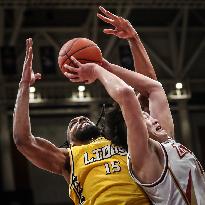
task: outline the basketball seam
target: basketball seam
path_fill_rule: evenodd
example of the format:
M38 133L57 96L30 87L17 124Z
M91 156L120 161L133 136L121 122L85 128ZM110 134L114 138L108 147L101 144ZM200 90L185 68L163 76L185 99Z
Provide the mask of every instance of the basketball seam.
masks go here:
M78 50L71 54L70 55L69 57L68 52L66 54L67 57L69 58L73 55L82 50L90 47L95 47L97 45L89 45L87 46L82 48Z
M80 58L82 59L78 59L78 62L80 60L84 60L90 62L100 63L100 61L96 61L87 59ZM73 63L71 60L68 65L70 66L71 63Z
M67 55L67 52L68 52L72 49L73 45L78 39L78 38L74 40L71 45L69 51L65 52L67 51L64 52L66 53L62 55L58 55L62 57L63 56Z
M78 58L78 60L84 60L90 62L100 63L100 61L96 61L91 59L92 60L88 59Z
M61 66L61 69L63 69L64 64L67 60L67 57L66 60L65 59Z
M73 62L71 60L68 65L70 66L72 62L73 65Z
M80 51L86 48L93 47L97 45L89 45L87 46L82 48L71 54L70 56L66 54L69 52L70 51L66 52L66 53L64 56L66 55L67 56L66 60L63 61L61 68L62 70L62 67L67 60L67 59L71 60L70 57ZM89 60L89 61L93 62L91 61L97 62L101 62L99 61ZM80 60L88 60L86 59L77 59ZM70 63L69 64L70 66Z

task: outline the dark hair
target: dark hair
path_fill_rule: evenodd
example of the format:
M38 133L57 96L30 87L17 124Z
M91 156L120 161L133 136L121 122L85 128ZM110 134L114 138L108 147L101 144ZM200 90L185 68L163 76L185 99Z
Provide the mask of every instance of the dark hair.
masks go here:
M120 108L118 104L116 103L114 103L112 107L106 112L105 117L105 132L107 136L108 136L112 143L118 146L120 146L127 150L128 150L127 141L127 132L123 116Z
M94 125L86 126L84 129L78 130L75 134L74 138L82 142L90 141L88 140L99 138L97 137L102 136L106 138L107 138L104 133L104 124L102 123L99 122L101 122L104 117L105 111L105 105L104 103L100 115L97 121L96 125ZM66 140L63 144L58 147L60 148L70 148L70 144L68 140ZM67 129L67 134L69 134L68 131ZM100 125L100 124L101 124L101 128Z
M87 126L80 130L77 130L75 134L74 133L74 137L77 141L78 140L82 142L86 142L92 139L95 139L100 136L101 132L100 134L100 130L97 126L93 125L88 125L90 126Z
M94 125L90 125L83 128L84 129L79 130L74 134L74 138L77 140L82 142L83 143L88 141L92 139L94 140L95 139L99 137L100 135L101 137L101 130L96 126ZM68 140L66 140L63 144L58 147L61 148L69 148L70 146L70 144Z
M99 118L96 124L97 126L95 127L99 130L95 130L92 135L92 137L90 135L88 136L94 139L101 135L112 142L112 144L119 146L125 149L126 150L128 150L127 141L127 132L123 116L120 108L118 104L117 103L113 103L112 107L108 108L106 112L105 110L105 106L103 103L103 107ZM59 146L62 147L69 147L69 143L67 140L63 145Z

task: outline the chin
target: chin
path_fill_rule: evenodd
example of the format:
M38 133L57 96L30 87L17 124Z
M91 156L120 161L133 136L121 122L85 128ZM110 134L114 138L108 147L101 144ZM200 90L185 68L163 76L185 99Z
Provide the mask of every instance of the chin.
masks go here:
M100 135L100 131L99 128L94 125L91 124L86 126L79 128L81 129L78 129L74 135L74 139L78 141L83 142L90 141L88 140L94 139Z
M161 143L162 142L166 141L168 137L167 133L164 131L160 131L162 132L153 132L149 134L150 138Z

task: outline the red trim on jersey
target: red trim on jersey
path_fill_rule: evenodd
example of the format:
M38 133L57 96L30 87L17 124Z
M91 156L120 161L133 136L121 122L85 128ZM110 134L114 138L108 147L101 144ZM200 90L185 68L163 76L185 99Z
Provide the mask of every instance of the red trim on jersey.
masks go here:
M188 153L192 154L192 152L187 148L183 145L181 144L177 144L173 143L172 146L174 148L175 148L181 160L187 153Z
M191 169L189 172L189 176L186 190L186 196L189 202L191 203L191 196L192 182Z

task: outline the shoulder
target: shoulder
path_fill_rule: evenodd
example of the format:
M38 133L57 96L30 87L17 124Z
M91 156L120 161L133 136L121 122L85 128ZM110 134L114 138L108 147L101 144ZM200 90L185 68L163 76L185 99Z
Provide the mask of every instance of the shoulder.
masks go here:
M159 183L163 179L165 174L167 170L168 162L168 158L165 149L164 150L160 143L154 140L150 139L149 140L149 153L146 157L145 163L141 166L141 170L135 170L135 169L129 156L128 161L128 165L130 173L133 179L138 183L144 186L150 185L151 184L153 185Z
M59 149L65 156L69 156L70 148L59 148Z

